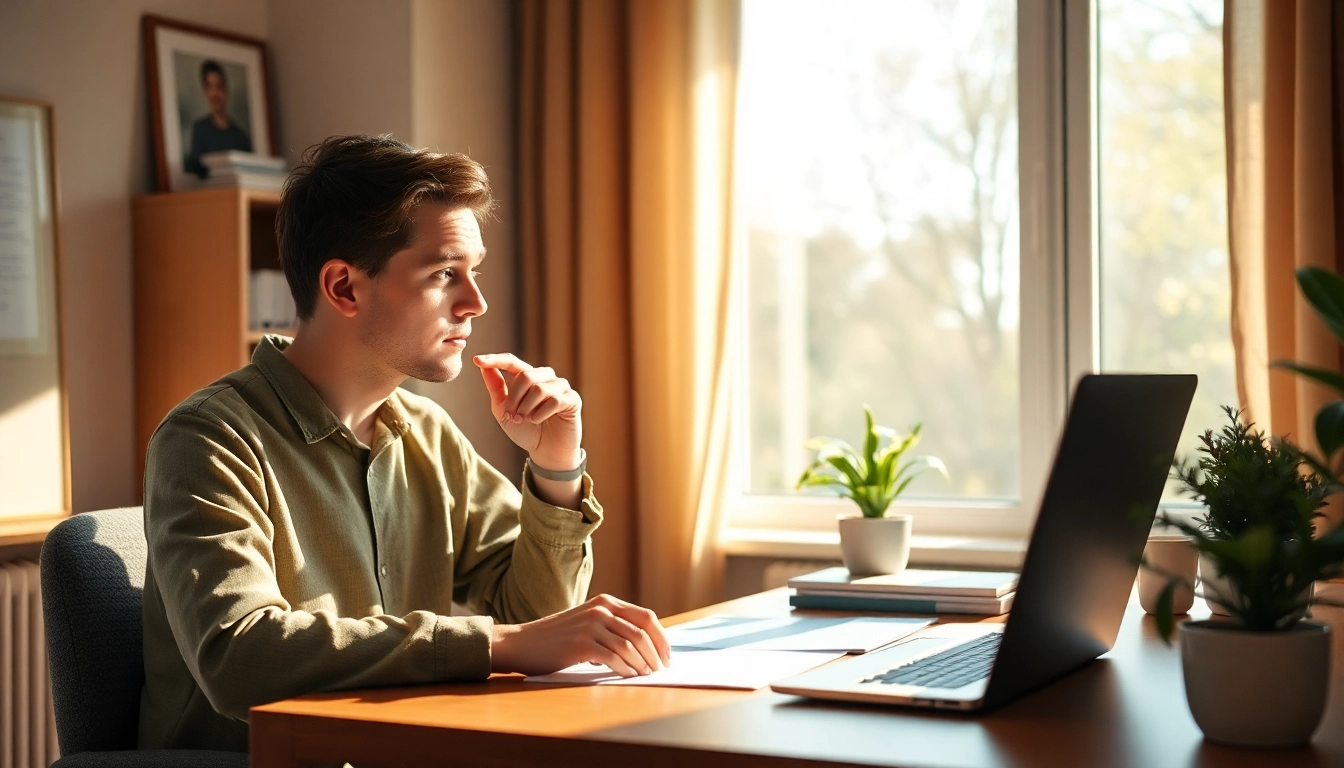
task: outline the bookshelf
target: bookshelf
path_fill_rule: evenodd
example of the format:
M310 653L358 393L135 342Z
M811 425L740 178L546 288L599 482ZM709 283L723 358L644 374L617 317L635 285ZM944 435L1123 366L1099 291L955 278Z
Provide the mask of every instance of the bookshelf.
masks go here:
M142 474L145 451L151 434L169 410L199 388L246 364L264 333L293 334L285 330L249 328L250 274L255 269L280 269L274 222L280 199L277 192L232 188L222 188L139 196L133 202L135 370L135 423L138 475Z

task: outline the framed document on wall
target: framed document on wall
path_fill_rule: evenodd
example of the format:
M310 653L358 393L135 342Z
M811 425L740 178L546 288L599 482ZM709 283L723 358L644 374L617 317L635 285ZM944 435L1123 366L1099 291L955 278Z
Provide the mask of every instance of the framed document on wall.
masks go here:
M59 317L58 211L52 106L45 103L0 97L0 543L4 542L7 528L17 521L61 518L70 512L70 492L66 396Z

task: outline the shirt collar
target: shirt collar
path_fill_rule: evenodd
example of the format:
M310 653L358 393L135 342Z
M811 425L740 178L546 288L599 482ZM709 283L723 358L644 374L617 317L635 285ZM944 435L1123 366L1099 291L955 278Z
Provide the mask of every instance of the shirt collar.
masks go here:
M310 445L342 429L342 425L308 381L282 353L292 341L283 336L268 334L259 343L253 355L253 362L270 382ZM395 393L381 405L378 413L379 421L388 428L390 441L399 438L410 428L408 415Z
M267 334L258 345L251 359L268 380L298 426L308 444L314 443L339 430L342 425L306 379L283 354L283 350L289 346L290 340L281 336Z

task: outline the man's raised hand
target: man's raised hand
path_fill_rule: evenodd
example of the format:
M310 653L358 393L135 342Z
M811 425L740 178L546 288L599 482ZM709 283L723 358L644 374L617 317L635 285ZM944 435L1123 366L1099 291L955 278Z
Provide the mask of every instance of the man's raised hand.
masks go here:
M491 402L492 413L510 439L530 454L534 463L546 469L564 471L578 466L582 434L581 415L582 400L565 379L557 377L552 369L532 366L507 353L475 356L472 361L480 368Z

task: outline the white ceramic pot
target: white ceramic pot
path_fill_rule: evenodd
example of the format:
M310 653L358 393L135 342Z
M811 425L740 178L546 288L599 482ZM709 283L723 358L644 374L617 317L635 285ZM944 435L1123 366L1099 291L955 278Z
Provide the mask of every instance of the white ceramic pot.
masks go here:
M860 515L840 515L838 520L843 560L847 569L854 575L873 575L897 573L905 568L909 560L912 516L908 515L891 515L880 518L867 518Z
M1199 557L1199 576L1200 590L1212 614L1220 616L1229 616L1228 611L1217 601L1217 597L1230 598L1233 593L1231 587L1224 578L1220 575L1216 565L1202 552Z
M1179 625L1182 665L1188 703L1193 717L1208 740L1242 747L1289 747L1307 744L1323 718L1329 678L1330 650L1329 628L1322 624L1301 620L1289 630L1277 632L1253 632L1219 621L1188 621Z

